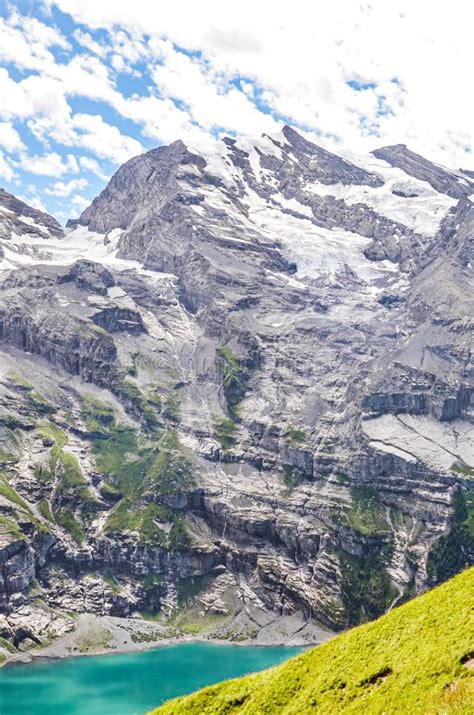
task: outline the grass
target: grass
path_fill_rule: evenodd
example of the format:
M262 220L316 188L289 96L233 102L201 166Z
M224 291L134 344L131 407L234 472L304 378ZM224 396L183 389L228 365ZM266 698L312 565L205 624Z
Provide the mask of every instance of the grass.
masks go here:
M68 443L68 438L66 434L60 427L55 424L51 422L45 422L38 424L36 431L43 438L51 441L55 443L59 449L63 447Z
M360 486L356 486L351 488L351 507L342 513L342 522L364 536L377 536L386 533L390 531L386 518L386 514L375 490L369 487Z
M15 386L23 390L28 391L34 390L30 382L26 380L23 376L18 373L11 372L7 375L7 379Z
M398 594L386 570L386 565L391 547L387 545L381 547L378 543L366 547L364 555L356 555L340 550L338 554L343 583L342 594L348 625L356 625L378 617L388 608Z
M104 527L106 532L118 532L129 531L138 533L138 544L156 546L173 551L183 550L191 544L181 515L161 504L156 503L156 499L182 493L193 486L192 465L187 458L174 428L167 428L158 441L139 444L137 434L131 429L114 426L109 428L106 437L95 440L93 447L97 469L106 477L101 486L101 493L112 496L119 500L112 510ZM169 534L159 525L164 522L171 525Z
M281 715L296 715L307 713L326 715L469 715L474 710L474 670L465 664L474 658L473 594L474 590L474 569L470 568L445 584L384 615L378 620L353 629L270 670L211 686L194 694L171 701L154 711L158 715L259 715L274 713Z
M109 571L102 576L102 580L107 584L115 595L120 594L121 590L120 584L116 579L111 571Z
M111 532L124 531L138 532L139 536L139 542L143 545L165 546L167 541L167 537L165 532L156 522L168 521L168 510L164 507L154 504L149 504L143 507L136 509L128 498L121 500L112 511L106 522L105 531Z
M16 504L24 509L29 512L30 510L29 506L25 501L8 482L6 482L5 478L0 475L0 495L4 497L14 504Z
M152 503L137 508L129 498L124 498L114 507L107 520L105 527L105 532L120 532L125 531L138 532L138 545L158 546L166 550L173 551L186 550L192 544L185 526L184 517L180 514L165 506ZM172 523L168 534L159 524Z
M0 429L0 463L9 463L18 461L21 452L22 440L22 434L19 429L13 430L6 426L2 426Z
M174 393L170 393L163 405L162 412L163 417L176 423L180 421L180 396ZM156 403L154 400L153 402L155 405Z
M343 472L336 472L335 475L336 479L340 484L344 485L348 485L350 482L350 480L347 474Z
M86 538L81 524L70 510L62 507L54 510L54 519L58 525L64 529L73 539L76 543L80 545L84 543Z
M451 467L452 471L461 474L465 476L474 476L474 469L472 466L465 464L454 463Z
M458 490L453 497L453 513L449 531L440 538L429 554L427 565L427 572L431 583L439 583L451 577L474 561L474 493L462 490Z
M0 537L7 536L16 540L25 540L26 537L20 529L16 522L6 517L0 515Z
M108 479L119 493L126 495L132 494L144 480L150 459L149 455L139 448L135 430L118 426L109 428L106 438L97 439L93 443L92 451L95 457L97 470Z
M68 498L83 509L87 510L96 500L96 498L89 488L88 483L83 474L78 459L74 454L65 451L61 449L55 444L51 449L49 466L51 474L57 476L57 494L63 495L67 494Z
M105 427L109 426L115 422L115 412L112 406L100 400L93 395L86 394L81 396L81 415L84 420L86 428L89 432L95 432L102 433Z
M154 492L156 488L160 494L165 495L178 494L185 491L193 486L192 469L192 465L183 452L176 431L168 427L159 442L159 450L148 470L146 483L148 488L152 487Z
M285 464L283 467L283 480L289 492L290 492L304 481L304 476L298 468L294 466Z
M16 649L11 642L2 637L0 637L0 647L5 648L8 652L13 653L17 653Z
M215 418L213 424L214 435L221 445L222 449L229 449L235 445L235 432L236 426L234 420L227 418Z
M228 414L234 421L238 419L238 411L239 405L245 396L247 389L247 385L249 378L249 374L247 370L241 367L239 360L232 352L228 346L222 346L217 349L218 367L222 377L222 386L226 400Z
M144 422L148 429L152 431L156 430L159 425L159 421L155 411L141 391L136 383L129 379L124 379L118 386L118 393L124 402L125 401L136 415Z
M284 434L284 438L286 442L295 444L299 445L304 443L306 440L306 432L303 430L290 427Z
M50 522L54 523L54 518L52 514L50 505L47 499L45 498L40 500L38 508L40 513L43 518Z

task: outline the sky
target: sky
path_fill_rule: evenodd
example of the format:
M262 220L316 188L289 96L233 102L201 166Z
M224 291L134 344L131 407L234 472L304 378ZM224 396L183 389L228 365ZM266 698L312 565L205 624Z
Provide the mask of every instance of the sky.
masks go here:
M474 8L469 0L373 0L369 2L354 0L240 0L236 3L208 0L0 0L0 186L62 221L78 215L102 189L119 166L132 156L180 138L194 149L221 136L272 134L287 123L307 133L314 141L334 151L364 153L388 144L403 143L430 159L453 168L474 169L474 103L471 40Z

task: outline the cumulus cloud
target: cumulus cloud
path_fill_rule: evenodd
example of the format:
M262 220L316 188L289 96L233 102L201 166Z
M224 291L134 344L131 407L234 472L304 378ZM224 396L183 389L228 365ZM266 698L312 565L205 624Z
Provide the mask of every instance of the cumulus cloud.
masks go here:
M79 164L81 168L92 173L93 174L104 181L107 181L108 177L103 171L99 163L95 160L84 156L79 157Z
M24 144L21 139L19 134L10 122L0 122L0 146L4 148L8 152L12 152L21 150L25 148Z
M9 181L13 180L15 176L15 173L11 165L4 155L0 148L0 177Z
M191 3L180 0L160 6L160 12L147 0L101 0L48 0L47 4L56 6L90 28L109 28L112 33L119 28L168 41L191 52L198 52L210 70L203 81L189 57L183 60L170 55L164 67L155 69L154 76L158 89L187 103L193 119L207 127L210 121L209 96L215 93L213 106L221 125L237 129L251 125L257 133L265 122L265 113L246 105L237 90L229 92L227 112L220 101L222 80L240 77L257 85L261 96L278 120L286 118L329 141L333 138L352 149L364 151L387 142L408 142L416 149L448 163L465 160L465 146L473 150L472 121L472 94L469 90L471 9L465 0L452 0L448 13L444 4L399 0L355 3L351 0L335 0L331 3L312 3L296 0L290 5L279 0L269 4L242 0L235 12L222 12L222 5L215 0ZM189 79L194 72L203 99L194 103ZM371 86L361 90L347 85L352 79Z
M69 196L73 192L77 190L82 190L88 185L88 181L83 178L78 179L72 179L67 182L58 181L60 182L55 182L52 186L45 189L45 193L54 196L63 196L61 197Z
M86 198L79 195L74 195L71 200L71 204L75 207L76 207L80 214L90 203L90 200L86 199Z
M58 152L51 152L41 156L29 155L22 156L20 166L25 170L33 174L56 177L61 176L66 173L77 173L79 169L77 161L74 155L70 154L63 158Z

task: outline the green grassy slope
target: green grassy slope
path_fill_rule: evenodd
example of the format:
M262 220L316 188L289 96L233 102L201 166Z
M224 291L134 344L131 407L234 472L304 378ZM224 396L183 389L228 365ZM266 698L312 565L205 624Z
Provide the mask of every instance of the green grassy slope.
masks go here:
M381 617L376 621L357 627L270 670L215 685L191 695L168 702L153 712L162 715L203 715L207 714L244 715L320 713L335 715L346 713L360 713L366 715L432 715L472 715L474 711L474 567L444 584Z

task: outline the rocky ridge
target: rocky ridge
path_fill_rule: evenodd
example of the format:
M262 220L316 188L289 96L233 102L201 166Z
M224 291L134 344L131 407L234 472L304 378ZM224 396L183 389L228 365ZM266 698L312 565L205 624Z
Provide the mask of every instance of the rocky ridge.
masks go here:
M472 279L474 182L469 172L449 172L401 146L381 148L368 157L337 157L286 126L279 135L254 140L227 138L203 151L179 141L128 161L65 234L52 218L36 213L4 192L0 222L4 254L0 269L0 637L16 644L40 643L73 627L70 612L117 616L157 613L181 630L237 639L253 637L278 618L337 629L371 618L456 572L473 559Z

